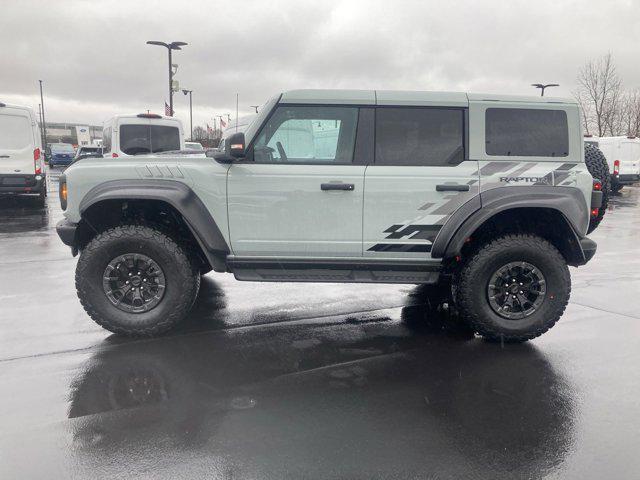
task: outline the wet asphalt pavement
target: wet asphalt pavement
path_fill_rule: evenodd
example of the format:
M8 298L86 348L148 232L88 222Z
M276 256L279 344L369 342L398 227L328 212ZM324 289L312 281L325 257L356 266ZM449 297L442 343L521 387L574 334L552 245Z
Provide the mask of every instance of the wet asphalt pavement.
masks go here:
M51 192L46 209L38 209L30 198L0 198L0 479L65 478L383 479L557 478L562 479L640 478L640 200L640 188L626 188L615 198L600 228L592 236L599 244L595 259L585 267L571 269L573 284L571 302L563 318L551 331L526 345L494 345L468 335L433 331L419 327L427 311L419 287L384 285L276 284L241 283L228 274L207 274L191 318L181 330L159 339L132 340L115 337L93 323L80 307L74 288L75 260L56 236L54 226L61 217L54 171L49 178Z

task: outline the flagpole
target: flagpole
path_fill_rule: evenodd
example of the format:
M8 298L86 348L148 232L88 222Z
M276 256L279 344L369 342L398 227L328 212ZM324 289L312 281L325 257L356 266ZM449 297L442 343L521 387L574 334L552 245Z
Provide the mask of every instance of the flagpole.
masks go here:
M238 113L239 95L240 94L236 93L236 119L235 123L236 123L235 130L237 133L238 129Z

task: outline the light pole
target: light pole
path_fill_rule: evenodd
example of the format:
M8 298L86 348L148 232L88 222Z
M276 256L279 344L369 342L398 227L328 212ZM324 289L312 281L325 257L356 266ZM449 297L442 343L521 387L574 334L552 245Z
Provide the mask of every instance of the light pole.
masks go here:
M46 151L47 132L46 134L46 131L45 110L43 98L43 95L42 80L39 80L39 84L41 100L42 116L42 127L43 147Z
M258 111L259 105L251 105L250 107L255 109L255 112L257 115Z
M193 91L191 90L183 89L182 91L184 95L185 95L189 94L189 98L190 126L190 140L193 141L193 132L192 111L192 95Z
M169 82L169 104L170 116L173 116L173 81L172 58L172 50L181 50L181 46L189 45L185 42L176 41L168 43L157 41L148 41L145 43L152 45L156 45L165 47L168 51Z
M558 84L544 84L537 83L531 85L541 90L541 96L544 96L544 92L546 88L551 87L556 87L560 85Z

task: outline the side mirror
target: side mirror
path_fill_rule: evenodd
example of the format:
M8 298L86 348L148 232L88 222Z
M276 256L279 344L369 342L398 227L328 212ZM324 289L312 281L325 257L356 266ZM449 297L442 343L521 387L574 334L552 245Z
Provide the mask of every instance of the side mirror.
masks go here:
M212 154L207 153L206 156L212 156L216 162L223 164L228 164L232 163L235 159L236 158L232 157L226 153L222 152L212 152Z
M243 132L239 132L232 135L226 139L225 144L225 153L230 156L234 158L245 158L245 138Z

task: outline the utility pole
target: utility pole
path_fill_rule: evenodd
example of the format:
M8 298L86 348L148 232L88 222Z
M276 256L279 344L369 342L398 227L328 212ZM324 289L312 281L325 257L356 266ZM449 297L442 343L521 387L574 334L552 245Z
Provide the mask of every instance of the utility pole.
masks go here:
M184 95L190 94L189 95L189 102L190 122L190 140L193 141L193 130L192 109L192 95L193 91L191 90L183 89L182 91Z
M39 80L39 84L41 100L42 116L42 131L41 133L43 138L42 139L43 147L46 151L47 139L46 127L45 114L45 109L44 105L43 96L42 80Z

